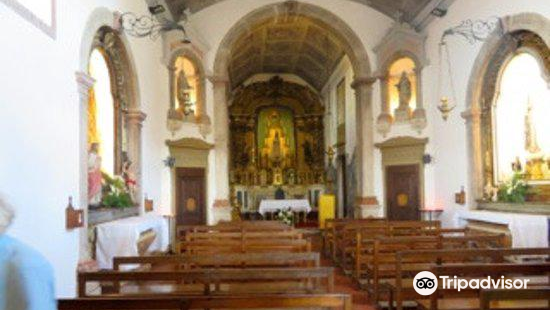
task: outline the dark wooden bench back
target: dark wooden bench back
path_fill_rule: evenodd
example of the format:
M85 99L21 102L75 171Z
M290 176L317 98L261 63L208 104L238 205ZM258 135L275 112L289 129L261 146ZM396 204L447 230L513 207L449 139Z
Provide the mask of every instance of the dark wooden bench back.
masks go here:
M199 309L268 309L303 308L312 309L324 308L348 310L352 310L352 304L350 295L340 294L287 294L265 295L253 296L210 296L206 297L202 296L184 297L158 297L110 298L62 299L58 300L58 310L176 310Z

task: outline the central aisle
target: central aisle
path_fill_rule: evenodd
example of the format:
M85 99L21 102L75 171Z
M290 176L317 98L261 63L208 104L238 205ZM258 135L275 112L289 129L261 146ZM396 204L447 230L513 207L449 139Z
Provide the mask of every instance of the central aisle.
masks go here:
M332 261L322 256L321 264L324 266L330 266L335 268L335 293L351 294L353 301L353 310L374 310L376 309L368 300L367 292L359 288L357 284L352 281L352 279L344 274L341 268L333 265ZM312 243L312 251L322 253L320 235L317 229L304 229L304 235L311 239Z

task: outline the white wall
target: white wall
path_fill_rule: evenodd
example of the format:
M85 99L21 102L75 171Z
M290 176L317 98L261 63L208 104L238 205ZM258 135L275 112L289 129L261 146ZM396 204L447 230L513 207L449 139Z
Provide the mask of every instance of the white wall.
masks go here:
M94 9L102 6L115 10L145 13L147 8L141 1L129 0L120 1L110 0L57 0L58 27L57 38L53 40L4 4L0 4L0 28L4 29L0 39L0 65L2 72L0 79L0 191L16 210L16 219L8 233L25 242L44 254L54 267L56 280L56 291L59 296L75 296L75 272L79 255L79 230L65 231L65 212L68 196L79 197L79 97L74 73L79 70L81 42L87 20ZM144 191L156 201L160 201L160 187L161 151L164 110L158 110L157 105L167 106L167 93L158 88L159 83L165 83L166 77L159 66L161 55L160 43L155 43L147 39L130 40L131 44L127 48L133 55L138 76L142 110L149 115L143 127L143 163Z
M461 186L466 186L466 195L473 193L467 188L468 178L468 163L467 144L465 121L460 117L460 113L465 110L467 105L465 101L470 76L476 58L482 46L482 42L471 45L460 37L455 36L447 38L450 54L457 97L457 106L447 122L443 121L436 107L438 100L436 92L438 51L438 45L442 32L446 29L460 24L463 19L485 19L496 16L501 17L526 12L538 13L544 16L550 16L550 3L546 0L525 0L521 1L509 0L486 0L482 1L470 0L462 0L454 2L446 16L431 23L426 30L428 37L426 48L431 65L424 70L424 89L425 106L428 111L429 123L432 127L432 134L430 138L430 148L434 158L434 172L435 182L433 199L434 203L444 207L446 211L441 217L445 224L451 225L456 211L466 211L474 206L470 205L462 206L454 203L454 193L460 191Z

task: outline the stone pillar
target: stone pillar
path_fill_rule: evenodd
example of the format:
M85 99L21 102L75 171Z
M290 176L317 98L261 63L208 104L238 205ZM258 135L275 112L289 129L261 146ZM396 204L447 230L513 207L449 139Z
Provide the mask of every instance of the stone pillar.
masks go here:
M146 114L136 109L131 109L125 114L126 118L128 141L128 157L133 163L133 169L137 182L137 186L135 196L138 203L141 207L143 202L142 195L143 182L142 177L142 160L141 135L143 123L146 118ZM143 213L143 209L140 207L140 213Z
M215 170L216 174L215 185L215 193L213 205L211 211L210 221L214 223L231 218L231 207L229 201L229 117L228 110L227 93L229 85L229 81L227 77L222 77L217 76L209 78L213 85L214 105L214 142Z
M88 118L89 93L95 82L93 78L87 74L79 71L75 74L79 99L79 117L80 119L79 128L79 190L78 197L74 197L75 207L80 208L84 210L84 224L83 228L79 229L79 237L80 241L79 252L80 261L88 260L92 257L90 251L88 243L88 219L88 183L87 179L88 175Z
M391 128L393 121L393 117L390 110L390 106L388 90L388 82L389 76L384 76L380 78L381 100L381 112L377 119L376 127L377 125L377 131L385 137L389 132Z
M483 174L483 156L481 136L481 112L479 108L472 108L469 110L465 111L460 115L465 119L466 125L467 135L468 166L468 170L469 181L467 185L466 192L471 194L467 196L467 204L470 206L477 206L476 199L483 198L483 191L485 184L483 184L484 179Z
M416 66L414 70L416 78L416 101L417 105L412 115L411 124L412 128L420 134L425 127L426 129L427 123L427 119L426 112L423 106L422 83L422 68L417 67Z
M374 125L372 105L372 85L377 79L368 77L366 78L356 78L352 85L355 90L356 100L356 120L357 140L355 149L356 181L356 200L354 213L356 218L363 218L369 216L377 216L380 208L378 201L374 193Z

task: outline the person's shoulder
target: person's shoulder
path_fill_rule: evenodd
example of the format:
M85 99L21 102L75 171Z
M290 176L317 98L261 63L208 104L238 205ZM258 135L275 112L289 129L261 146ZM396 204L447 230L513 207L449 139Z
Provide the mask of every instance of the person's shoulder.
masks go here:
M39 269L44 270L51 271L52 267L46 259L42 254L25 243L16 239L12 237L7 236L3 236L3 238L8 238L6 241L8 245L9 250L11 253L11 259L13 263L24 269Z

